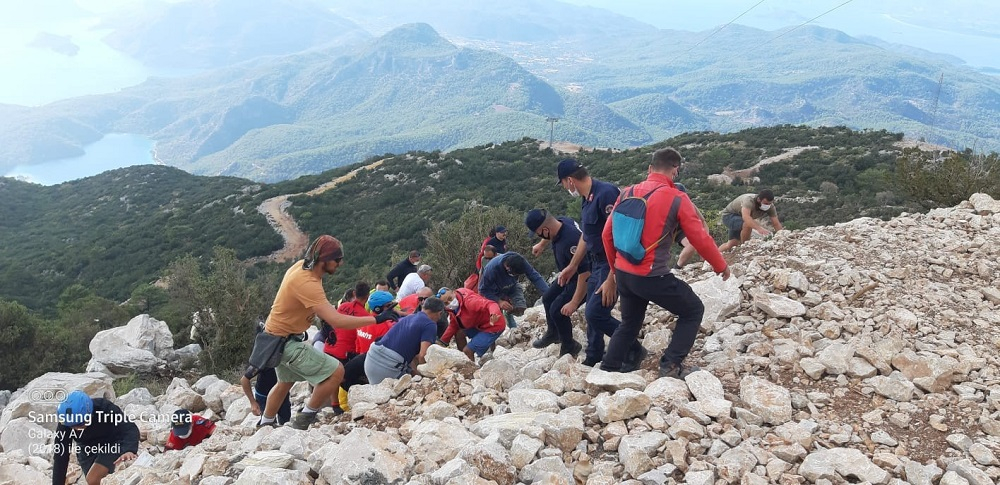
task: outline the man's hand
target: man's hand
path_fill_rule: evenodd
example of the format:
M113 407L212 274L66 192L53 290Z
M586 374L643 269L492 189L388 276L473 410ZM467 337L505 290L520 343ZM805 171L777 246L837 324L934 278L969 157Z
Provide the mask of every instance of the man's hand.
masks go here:
M579 304L572 302L568 302L561 308L560 313L565 316L571 316L579 308Z
M501 315L497 314L491 314L489 318L491 325L494 325L500 319Z
M727 266L723 272L718 274L722 277L723 281L730 279L731 275L731 271L729 267Z
M123 454L114 462L115 466L125 461L129 461L133 460L137 458L136 454L131 452L127 452Z
M512 312L514 308L510 301L503 300L499 302L499 305L501 309L501 310L510 312L511 310Z
M536 257L540 255L545 249L546 245L544 241L537 243L532 246L532 255Z
M558 275L557 284L562 287L566 286L570 280L577 272L577 267L570 264L565 267Z
M753 229L756 231L760 234L766 236L771 234L771 231L768 230L762 226L758 225Z
M261 414L261 410L258 403L254 399L251 403L251 410L252 414L256 416L260 416Z
M602 294L602 305L606 307L611 307L614 305L617 298L616 287L616 282L610 275L595 292L595 294Z

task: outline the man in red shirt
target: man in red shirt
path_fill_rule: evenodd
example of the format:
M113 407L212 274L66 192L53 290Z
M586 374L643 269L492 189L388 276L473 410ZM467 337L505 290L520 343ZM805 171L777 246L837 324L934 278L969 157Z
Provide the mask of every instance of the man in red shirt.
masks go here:
M212 432L215 430L216 424L208 419L192 413L186 409L178 409L172 416L172 428L168 439L165 445L165 449L170 450L180 450L188 446L194 446L199 444L205 439L211 436Z
M482 357L496 341L506 328L505 321L499 304L470 290L463 288L447 291L440 297L451 314L448 327L440 338L441 343L447 345L453 336L459 335L458 344L468 336L467 344L461 350L473 361L475 355Z
M605 250L611 269L609 276L598 290L605 305L613 305L617 293L621 298L622 325L617 328L611 338L601 368L607 371L620 371L628 349L635 344L643 322L648 303L652 302L677 315L678 319L670 343L661 358L659 366L660 376L682 379L697 368L686 368L681 364L694 344L704 312L704 305L688 284L672 275L669 265L673 236L680 229L698 252L725 280L731 276L727 263L706 230L697 210L686 194L676 189L673 182L682 162L679 152L670 147L655 151L648 169L649 174L646 180L620 192L637 197L648 197L640 243L646 250L644 256L638 264L633 264L616 250L614 238L613 217L609 217L602 234ZM623 201L620 196L614 208Z
M355 355L357 329L334 328L332 332L333 343L327 343L324 347L324 352L345 363ZM355 299L341 304L337 309L339 313L347 315L368 317L374 315L365 308L368 300L371 286L365 282L358 282L354 288Z

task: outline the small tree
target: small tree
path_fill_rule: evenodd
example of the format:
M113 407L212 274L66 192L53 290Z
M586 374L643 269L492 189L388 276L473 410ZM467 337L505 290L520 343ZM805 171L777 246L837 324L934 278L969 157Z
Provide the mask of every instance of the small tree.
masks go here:
M917 202L926 207L943 206L951 206L969 198L973 194L979 192L987 193L994 197L1000 196L1000 160L997 153L986 154L974 154L970 151L959 153L950 153L946 156L937 156L933 153L908 148L897 161L896 170L897 181L902 190Z
M256 322L267 316L277 288L276 274L269 273L257 278L251 278L248 274L247 266L237 258L232 249L216 247L207 271L203 271L195 259L188 257L177 261L171 266L169 289L172 299L183 299L178 306L189 309L188 316L198 311L199 323L196 340L202 347L202 362L206 372L221 373L240 365L248 358L253 341Z
M495 226L502 225L508 229L507 244L508 251L515 251L525 256L532 265L544 276L554 270L554 263L551 257L531 258L531 247L533 243L524 224L524 213L505 206L490 208L480 206L470 208L457 221L436 224L425 233L427 259L433 265L435 278L450 287L460 286L466 277L475 270L475 260L484 239Z

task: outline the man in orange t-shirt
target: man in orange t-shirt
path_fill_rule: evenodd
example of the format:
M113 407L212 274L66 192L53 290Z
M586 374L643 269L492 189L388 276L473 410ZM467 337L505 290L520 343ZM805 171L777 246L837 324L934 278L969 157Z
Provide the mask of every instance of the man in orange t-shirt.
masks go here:
M322 285L323 276L335 273L343 262L344 252L340 241L330 235L322 235L312 242L303 260L295 263L287 270L275 297L270 313L265 323L264 333L287 338L279 365L275 368L279 383L270 390L259 425L273 425L277 410L295 382L305 380L314 386L312 394L301 411L291 418L291 427L298 429L306 429L316 421L318 409L331 401L332 393L337 392L344 375L343 368L336 359L317 350L300 336L311 326L313 317L318 316L334 329L343 328L354 329L392 319L392 314L362 317L345 315L338 312L327 298Z

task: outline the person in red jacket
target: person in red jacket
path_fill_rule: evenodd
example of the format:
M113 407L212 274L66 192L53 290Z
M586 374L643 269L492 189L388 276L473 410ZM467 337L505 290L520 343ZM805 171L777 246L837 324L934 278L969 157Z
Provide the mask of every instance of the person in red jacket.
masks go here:
M345 363L352 357L356 355L355 351L357 334L357 329L348 329L334 328L332 334L332 344L329 340L324 347L324 352L338 359L341 363ZM354 289L355 299L341 304L337 309L339 313L347 315L368 317L373 315L365 308L368 300L371 286L365 282L358 282Z
M686 194L676 189L673 182L682 162L679 152L671 147L655 151L648 169L649 173L646 180L621 192L638 197L648 197L640 243L647 252L638 264L633 264L615 249L613 217L609 217L602 234L605 250L611 269L607 278L598 290L605 305L612 305L618 295L621 299L622 323L611 337L601 369L608 371L620 371L628 349L635 344L643 322L648 303L652 302L677 315L678 319L670 343L660 359L659 368L660 376L682 379L697 368L686 368L681 364L694 344L704 312L704 305L688 284L672 275L669 264L673 239L668 237L680 228L700 255L726 280L731 276L727 263L706 230L697 210ZM612 214L623 198L619 197Z
M443 344L447 345L453 336L460 335L468 339L466 344L462 350L471 360L475 360L474 355L481 357L490 349L506 328L505 322L499 304L465 288L461 288L454 290L447 290L442 294L441 299L451 314L448 327L440 339Z
M199 444L204 440L211 436L216 427L215 423L208 419L182 408L175 411L172 417L172 428L164 449L171 450L180 450L188 446L194 446Z

